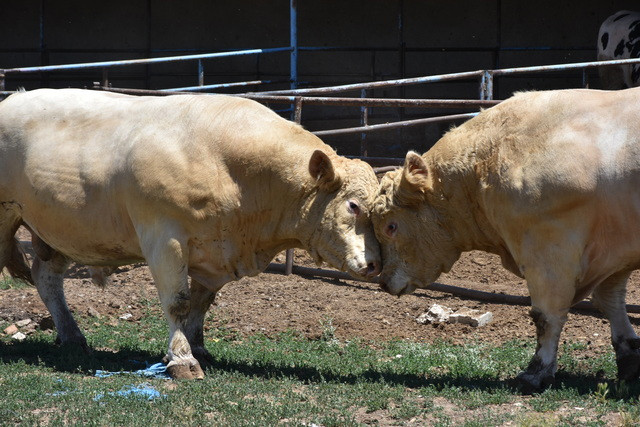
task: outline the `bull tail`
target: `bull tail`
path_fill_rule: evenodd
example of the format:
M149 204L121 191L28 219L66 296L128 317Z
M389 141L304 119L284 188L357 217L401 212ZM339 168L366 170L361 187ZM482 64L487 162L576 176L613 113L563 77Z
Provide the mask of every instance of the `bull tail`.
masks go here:
M35 286L31 273L31 269L28 262L26 254L24 250L16 238L14 236L10 245L10 255L5 266L11 276L16 279Z

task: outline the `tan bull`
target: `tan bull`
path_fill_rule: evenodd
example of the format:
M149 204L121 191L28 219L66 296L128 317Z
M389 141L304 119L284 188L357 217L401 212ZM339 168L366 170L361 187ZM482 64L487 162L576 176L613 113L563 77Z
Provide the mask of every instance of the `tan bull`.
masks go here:
M640 370L639 340L630 323L625 310L626 282L631 272L640 267L640 87L617 92L578 90L521 93L486 111L445 135L423 156L409 151L402 169L389 173L383 178L379 195L374 205L373 222L383 253L382 286L390 293L400 295L431 284L443 272L448 272L463 251L481 250L500 255L505 268L526 280L532 302L531 314L537 329L538 346L530 365L519 377L525 391L536 390L552 382L557 368L558 339L571 306L589 295L611 322L612 342L616 350L619 378L628 380L637 378Z
M380 272L380 252L370 221L370 208L379 184L370 166L360 161L342 158L318 138L254 101L229 96L203 96L139 97L80 90L43 90L14 94L0 104L0 269L6 266L14 276L32 279L54 319L60 342L87 344L66 304L62 287L64 274L71 261L93 266L116 266L145 260L151 270L170 329L167 359L170 374L180 379L204 376L198 360L208 357L203 341L203 319L218 290L227 282L262 272L280 250L296 247L306 249L319 262L323 261L359 277L373 277ZM21 223L33 232L36 256L30 273L13 236Z

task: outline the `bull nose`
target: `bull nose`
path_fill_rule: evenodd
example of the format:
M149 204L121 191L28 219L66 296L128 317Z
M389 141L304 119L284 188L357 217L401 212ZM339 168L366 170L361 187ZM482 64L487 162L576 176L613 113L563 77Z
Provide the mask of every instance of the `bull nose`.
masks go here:
M380 274L381 270L381 263L378 261L372 261L374 262L369 262L366 267L361 268L358 272L361 276L371 279Z

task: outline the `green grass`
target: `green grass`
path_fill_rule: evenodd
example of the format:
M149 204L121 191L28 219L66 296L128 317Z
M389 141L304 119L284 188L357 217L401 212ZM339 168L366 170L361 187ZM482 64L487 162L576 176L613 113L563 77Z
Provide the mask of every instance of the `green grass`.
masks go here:
M29 284L19 280L14 279L8 275L0 272L0 290L15 289L21 289L30 286Z
M0 338L0 386L1 390L0 425L177 425L309 425L336 426L374 424L389 424L487 426L503 424L510 421L517 425L605 425L610 422L631 426L640 422L640 384L619 384L615 382L615 362L611 353L592 360L580 357L581 346L564 345L560 351L560 369L555 387L534 396L522 396L509 382L526 364L533 351L533 343L513 341L494 347L478 342L457 346L442 342L429 345L405 341L371 343L359 341L341 342L332 335L330 319L323 319L326 331L321 340L309 340L292 331L270 338L260 335L239 339L232 331L221 329L207 332L207 346L215 360L203 381L170 381L123 375L101 378L93 376L97 368L111 371L140 369L139 361L158 362L165 352L166 326L155 307L149 306L149 316L143 316L140 322L111 321L115 326L94 319L78 318L94 351L88 356L77 349L55 346L53 333L39 332L22 342L13 342L7 337ZM129 386L148 383L164 396L151 401L111 394Z

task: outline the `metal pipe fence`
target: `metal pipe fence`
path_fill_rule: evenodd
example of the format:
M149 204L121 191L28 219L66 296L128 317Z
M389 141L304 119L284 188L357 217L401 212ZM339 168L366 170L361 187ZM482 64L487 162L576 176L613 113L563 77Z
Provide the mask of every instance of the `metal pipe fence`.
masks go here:
M196 92L202 95L201 91L234 87L250 86L274 82L259 80L211 85L204 85L204 68L201 60L242 55L251 55L287 51L291 51L291 90L282 90L244 93L236 95L253 99L265 103L282 103L292 105L292 120L301 123L303 105L348 106L360 107L362 126L350 128L324 130L315 132L318 136L361 133L361 158L372 160L366 155L367 149L365 141L366 133L389 129L446 121L467 119L475 116L477 112L399 121L382 124L369 124L369 109L373 107L418 108L451 108L474 109L490 107L501 101L493 99L494 77L537 73L581 70L586 84L586 70L597 67L622 65L639 63L640 59L601 61L474 71L342 85L328 87L297 89L297 67L292 64L297 60L298 48L295 44L297 35L291 33L292 46L288 47L265 49L254 49L238 51L156 58L20 68L0 69L0 96L10 93L5 90L5 79L7 75L89 69L103 69L103 77L98 89L142 95L167 95ZM108 81L108 70L115 67L187 61L198 60L198 86L175 88L154 91L137 89L110 88ZM462 80L479 79L478 100L406 99L367 98L367 91L381 88ZM321 94L335 94L348 91L359 91L360 98L309 96ZM289 249L284 267L285 274L291 274L294 268L293 261L293 252ZM332 270L315 269L315 272L324 277L336 277L336 272ZM382 166L377 172L390 170L396 166ZM397 165L403 159L388 159L390 163ZM377 159L379 164L385 160ZM277 270L282 267L271 266ZM296 0L291 0L293 6Z
M253 49L223 52L150 58L110 61L70 64L12 68L6 69L0 69L0 92L5 90L5 80L8 75L17 75L50 72L75 71L93 69L101 69L103 74L102 81L102 86L108 87L108 71L113 68L139 65L162 64L175 62L198 61L198 79L201 87L204 82L204 68L201 60L239 56L254 55L279 52L292 51L293 47L286 47L259 49Z

